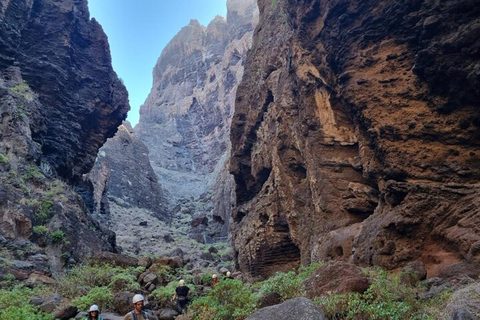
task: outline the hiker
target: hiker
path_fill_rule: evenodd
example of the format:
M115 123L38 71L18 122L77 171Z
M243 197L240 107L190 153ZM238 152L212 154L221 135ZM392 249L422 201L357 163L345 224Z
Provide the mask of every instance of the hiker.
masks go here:
M226 274L225 280L226 279L228 279L233 280L234 278L232 276L230 271L229 270Z
M142 310L144 305L144 297L140 294L135 294L133 297L132 301L135 309L125 315L124 320L148 320L146 313Z
M90 307L87 317L86 316L85 320L102 320L104 319L100 316L99 315L99 307L95 304Z
M217 283L218 285L219 281L216 274L213 274L212 277L213 282L212 287L213 288Z
M174 295L171 300L173 302L177 297L177 308L180 314L186 312L187 308L188 299L188 295L191 294L191 290L185 285L185 282L182 278L179 282L179 286L175 289L175 291Z

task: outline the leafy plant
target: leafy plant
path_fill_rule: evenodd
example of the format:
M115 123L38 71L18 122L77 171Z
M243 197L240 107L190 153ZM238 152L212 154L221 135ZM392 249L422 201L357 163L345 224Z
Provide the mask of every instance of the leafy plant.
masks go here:
M51 233L50 237L53 243L62 243L66 241L65 235L63 231L58 229Z
M257 309L257 300L255 294L242 282L238 280L230 280L228 281L222 281L215 285L211 291L205 296L198 299L193 302L191 308L195 314L194 320L243 320Z
M20 96L24 97L27 101L32 101L34 97L34 95L30 89L28 85L25 81L26 80L21 80L23 81L19 84L11 88L11 90L16 96Z
M76 306L81 310L87 310L90 305L95 304L100 305L101 309L108 308L112 307L113 301L113 295L108 287L93 287L87 294L72 300L72 304Z
M390 276L383 270L376 270L370 275L373 279L372 283L364 294L356 293L351 293L340 295L328 295L316 298L315 301L324 312L325 316L329 319L370 319L374 320L379 319L395 320L404 319L433 319L425 309L425 305L415 298L417 289L401 282L399 274Z
M109 264L86 264L73 267L69 272L62 276L57 276L58 290L64 297L71 299L80 295L84 295L92 289L96 287L106 287L109 291L111 287L115 286L112 282L115 277L121 274L130 275L136 279L139 274L144 271L144 267L128 268L115 267ZM129 278L126 275L125 278Z
M36 293L33 290L19 285L9 289L0 289L0 319L19 320L31 319L40 320L48 320L52 317L42 312L34 306L30 304L30 299Z
M140 289L140 285L136 280L137 277L135 275L127 273L119 273L112 277L111 281L108 286L113 292L128 291L138 292L141 288Z
M10 160L9 160L8 156L2 153L0 153L0 164L8 164Z
M151 296L158 302L160 306L165 308L170 306L170 300L174 294L175 290L177 286L177 281L172 281L165 286L163 286L158 288L152 292Z
M36 220L40 223L44 223L48 221L53 215L54 214L53 207L53 202L49 200L44 200L40 205L40 207L38 211L34 215Z
M37 166L33 165L29 165L26 170L26 171L23 176L23 180L26 181L32 180L37 181L41 181L45 179L45 176L41 173L39 168Z
M32 231L35 236L39 236L40 237L46 235L48 233L48 229L47 227L43 225L38 225L40 226L34 226Z
M278 293L281 297L283 301L292 298L304 295L304 290L300 286L302 282L301 278L297 276L296 270L292 270L288 272L278 272L272 277L264 281L257 283L256 286L260 288L258 293L260 297L261 296L267 293L273 292Z

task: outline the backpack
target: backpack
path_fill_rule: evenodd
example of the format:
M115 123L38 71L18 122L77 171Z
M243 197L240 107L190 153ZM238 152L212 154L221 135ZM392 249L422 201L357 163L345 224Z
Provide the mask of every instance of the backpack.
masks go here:
M133 311L131 311L131 313L133 317L134 320L138 320L136 313ZM147 320L148 320L145 312L142 310L141 312L144 319Z

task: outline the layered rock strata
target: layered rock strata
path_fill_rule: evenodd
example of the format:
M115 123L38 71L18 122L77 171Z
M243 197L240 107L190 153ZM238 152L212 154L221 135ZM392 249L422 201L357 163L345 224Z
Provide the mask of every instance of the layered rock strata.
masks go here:
M98 150L108 137L112 136L125 117L129 108L127 91L112 69L108 41L101 27L94 19L90 20L86 1L41 1L1 0L0 5L0 69L14 65L18 66L26 83L37 94L41 107L34 111L31 124L32 138L41 145L42 161L52 167L62 178L78 182L82 174L88 172L92 166Z
M63 266L83 260L87 256L102 250L116 251L115 235L92 220L85 202L75 190L83 174L90 170L99 148L123 120L129 108L126 89L120 82L112 68L107 39L96 20L90 20L86 1L40 1L0 0L0 244L2 248L2 258L0 264L1 277L11 273L23 281L34 270L47 274L60 270ZM88 195L92 189L82 188ZM5 259L14 261L6 264Z
M231 132L232 154L230 170L234 174L236 194L232 231L237 267L254 278L264 278L276 272L313 261L333 259L350 261L362 265L375 265L394 270L412 261L423 261L429 277L457 274L479 275L480 222L479 180L480 176L479 57L479 7L470 1L410 1L399 3L392 1L281 1L259 0L260 21L254 35L253 46L247 57L244 77L238 89Z
M136 133L149 149L152 166L157 175L162 186L170 192L172 214L178 214L181 219L187 214L191 220L207 219L205 223L192 223L196 239L203 242L206 232L213 236L226 235L231 209L233 180L226 168L226 162L229 158L230 146L228 139L236 89L243 75L243 67L246 53L251 43L251 37L258 13L255 1L251 0L247 1L232 0L227 2L228 14L227 19L216 17L206 28L193 20L176 35L163 51L153 71L153 87L140 112L140 122L135 128Z

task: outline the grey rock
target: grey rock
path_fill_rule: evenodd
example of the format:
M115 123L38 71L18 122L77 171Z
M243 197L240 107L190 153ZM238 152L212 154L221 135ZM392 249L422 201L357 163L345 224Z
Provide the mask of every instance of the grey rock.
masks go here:
M176 319L174 318L180 314L175 310L171 308L166 308L168 309L162 309L159 315L158 319L161 320L171 320Z
M455 311L452 317L452 320L476 320L480 319L480 318L471 313L469 310L462 308L455 310Z
M289 320L293 319L312 320L326 320L325 316L324 316L322 311L310 300L306 298L301 297L292 299L286 301L281 304L264 308L259 310L252 315L246 318L246 320Z
M79 312L75 317L74 319L77 320L84 320L88 315L88 313L86 312Z

